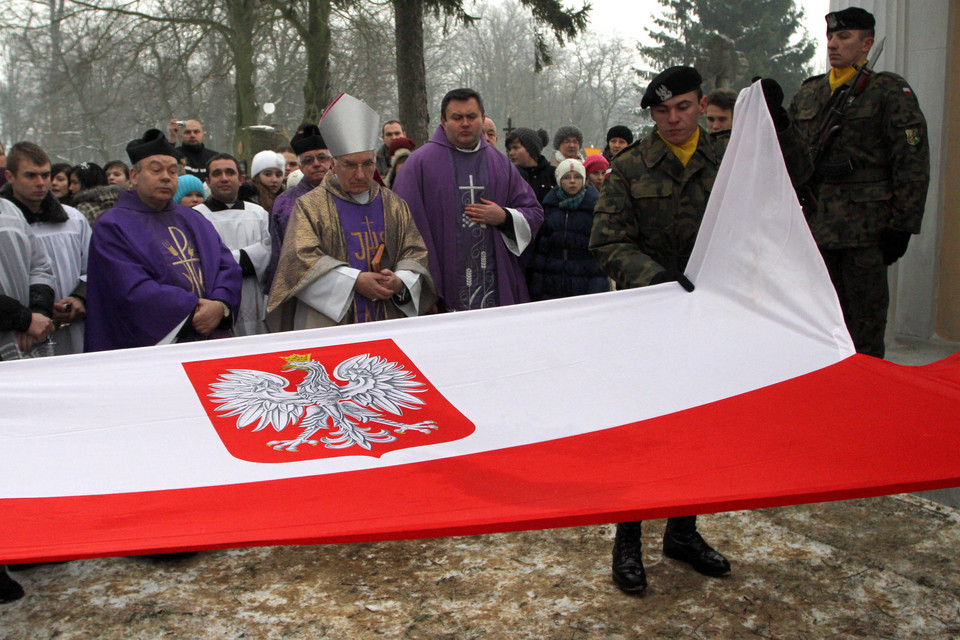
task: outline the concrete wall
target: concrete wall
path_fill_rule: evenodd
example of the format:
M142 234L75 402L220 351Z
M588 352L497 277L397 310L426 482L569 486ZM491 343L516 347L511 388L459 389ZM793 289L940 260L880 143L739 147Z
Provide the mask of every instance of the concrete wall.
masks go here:
M943 157L943 175L948 177L943 185L940 266L936 333L947 340L960 341L960 181L948 179L952 176L960 176L960 112L955 108L947 110L945 128L946 134ZM949 59L945 62L948 69L947 105L960 105L960 12L954 4L950 18Z
M916 92L927 121L931 158L931 178L921 234L912 239L907 254L890 269L891 297L888 330L888 341L894 334L930 338L937 332L941 292L941 231L947 223L946 218L956 215L954 206L945 212L944 160L949 152L957 153L945 144L946 118L949 90L951 48L953 37L951 3L947 0L926 0L919 2L904 0L857 0L853 2L833 0L831 10L859 5L875 15L877 40L886 36L884 51L876 65L877 70L892 71L906 78ZM946 293L957 298L954 288Z

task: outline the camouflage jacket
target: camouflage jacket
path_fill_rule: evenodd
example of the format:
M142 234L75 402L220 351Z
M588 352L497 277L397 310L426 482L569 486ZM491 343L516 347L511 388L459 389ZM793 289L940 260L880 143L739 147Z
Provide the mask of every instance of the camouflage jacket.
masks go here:
M845 112L842 127L819 164L809 176L809 186L817 199L816 207L807 207L806 215L814 237L821 248L836 248L866 246L877 244L880 230L886 226L918 234L923 213L929 179L929 153L926 124L915 95L904 79L894 73L882 72L874 75L864 91ZM819 75L806 80L793 98L788 112L799 134L808 145L814 142L832 99L827 75Z
M707 202L728 140L728 136L714 137L701 127L697 149L685 167L655 131L621 151L614 159L595 210L590 247L604 271L621 289L648 285L651 279L666 268L684 269L691 254Z

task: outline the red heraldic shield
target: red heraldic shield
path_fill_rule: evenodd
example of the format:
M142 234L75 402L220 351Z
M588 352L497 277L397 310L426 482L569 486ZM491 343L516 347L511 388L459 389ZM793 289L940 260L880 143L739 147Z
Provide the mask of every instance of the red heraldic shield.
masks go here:
M368 342L182 363L186 372L224 446L237 459L261 463L278 463L356 455L380 456L392 450L449 442L467 437L476 429L426 378L391 339Z

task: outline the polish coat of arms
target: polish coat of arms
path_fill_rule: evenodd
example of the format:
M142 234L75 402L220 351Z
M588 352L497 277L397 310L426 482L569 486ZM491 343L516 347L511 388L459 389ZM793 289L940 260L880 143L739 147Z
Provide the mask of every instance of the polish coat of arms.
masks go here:
M362 349L362 345L327 347L304 353L270 354L184 364L206 411L228 449L235 457L256 462L281 462L346 455L381 455L387 451L462 438L473 431L473 425L451 406L423 377L391 340L365 343L377 349Z

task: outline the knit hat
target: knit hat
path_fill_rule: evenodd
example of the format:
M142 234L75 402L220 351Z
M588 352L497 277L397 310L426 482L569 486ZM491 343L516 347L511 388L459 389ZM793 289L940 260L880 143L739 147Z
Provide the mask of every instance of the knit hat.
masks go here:
M411 152L416 149L416 144L412 139L404 137L394 138L389 145L387 153L387 161L392 164L392 159L397 151L401 149L405 149Z
M297 185L301 181L303 177L303 173L301 169L297 169L291 172L287 177L286 184L286 189L291 189Z
M628 127L621 125L615 125L609 129L606 135L606 141L608 144L612 138L620 138L624 140L630 145L633 141L633 133Z
M558 129L555 134L553 143L554 149L558 149L564 140L570 137L576 137L581 147L583 146L583 134L577 127L570 125L566 126L563 126Z
M283 174L285 167L285 157L278 153L270 150L265 150L256 154L253 158L251 164L251 179L255 177L261 172L267 169L279 169Z
M609 166L609 163L603 155L599 154L595 154L588 157L583 164L587 175L591 174L597 171L606 171Z
M577 172L585 181L587 173L583 163L575 159L566 159L561 161L556 168L555 173L557 184L559 184L563 176L572 171Z
M531 158L535 161L540 157L543 146L541 139L537 132L529 128L524 127L520 127L513 130L507 138L505 143L510 144L513 139L519 141Z
M407 158L414 152L406 147L401 147L394 152L391 157L390 162L390 167L392 168L396 167L400 163L402 159Z
M192 175L183 175L178 177L178 186L173 198L174 203L179 204L183 197L193 192L198 192L202 195L205 194L203 183L196 177Z

